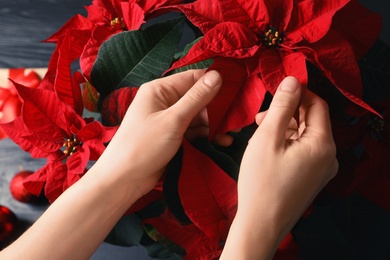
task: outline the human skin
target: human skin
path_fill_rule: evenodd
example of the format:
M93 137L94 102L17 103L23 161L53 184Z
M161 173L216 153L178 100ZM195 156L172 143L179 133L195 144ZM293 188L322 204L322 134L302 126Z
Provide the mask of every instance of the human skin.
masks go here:
M198 116L217 93L221 85L222 80L216 71L211 71L204 75L205 70L195 70L178 74L144 84L139 90L133 102L129 108L120 127L105 151L99 159L81 179L64 192L24 234L12 244L0 253L0 259L88 259L93 253L118 221L134 202L153 188L161 176L166 165L178 150L187 129L190 125L192 129L196 128L196 124L201 121Z
M10 246L0 252L0 259L88 259L101 243L117 222L134 202L154 188L168 163L180 147L184 135L194 136L194 132L207 133L207 118L204 111L208 103L215 97L222 83L219 73L215 71L195 70L177 74L145 84L141 87L129 108L116 134L101 157L81 179L62 194L28 230ZM283 82L286 86L295 87L295 91L278 90L267 114L258 115L256 120L260 125L249 143L242 162L238 184L238 211L230 231L226 245L222 255L222 259L261 259L270 258L278 244L321 188L335 174L337 164L326 104L316 96L308 91L304 96L300 110L301 125L298 131L291 130L293 114L298 106L301 90L296 80L289 78Z
M337 173L338 165L327 105L323 100L307 89L302 97L302 91L298 81L292 77L287 77L280 85L275 95L268 111L257 115L256 122L260 125L250 140L243 157L240 169L238 183L238 210L230 231L221 259L272 259L277 247L319 192ZM294 120L298 108L299 114L299 125Z

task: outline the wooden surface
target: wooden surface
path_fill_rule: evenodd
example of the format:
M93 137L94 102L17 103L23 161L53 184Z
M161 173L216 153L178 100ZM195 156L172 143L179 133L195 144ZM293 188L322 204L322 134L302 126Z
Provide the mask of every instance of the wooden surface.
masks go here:
M33 222L39 216L45 208L45 206L35 206L19 202L13 199L9 191L9 183L13 176L22 169L35 171L44 165L45 161L31 158L29 154L20 150L21 149L9 139L0 140L0 204L8 207L17 215L20 220L28 222Z

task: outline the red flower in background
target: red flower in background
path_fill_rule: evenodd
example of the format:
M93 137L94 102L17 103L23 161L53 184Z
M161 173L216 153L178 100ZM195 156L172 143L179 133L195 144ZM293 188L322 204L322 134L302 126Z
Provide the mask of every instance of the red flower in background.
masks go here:
M338 176L326 187L326 191L332 195L345 196L358 192L370 200L376 203L383 208L390 210L390 201L388 200L390 193L390 177L389 173L390 161L390 112L389 99L385 99L372 105L380 113L382 117L369 114L356 118L348 124L341 124L337 121L333 123L334 134L335 140L338 145L338 150L340 165L345 167L340 168Z
M192 146L188 141L183 141L183 162L178 185L178 191L180 199L186 214L191 221L191 224L182 224L168 211L156 218L148 219L144 222L152 225L169 239L183 248L186 252L185 259L215 259L220 255L230 227L237 210L237 183L229 176L212 160L207 156Z
M12 83L9 81L7 85L3 86L0 86L0 124L9 123L20 115L21 107L22 103ZM31 88L35 88L39 85L41 80L39 76L36 72L32 71L25 75L25 69L9 69L9 78L16 82L17 82ZM7 137L3 130L0 127L0 139Z
M55 88L64 88L63 86L59 86L58 81L68 83L72 77L71 73L70 64L80 57L80 65L83 75L89 80L91 70L96 58L99 48L103 42L113 35L123 31L139 29L148 20L160 13L160 8L163 6L181 3L183 0L145 0L147 1L131 0L126 1L120 0L112 0L108 1L98 0L94 0L91 5L86 7L88 13L87 17L77 15L73 17L54 34L45 41L57 43L57 45L50 61L48 74Z
M105 144L111 139L117 128L108 128L103 126L98 122L91 119L84 119L69 105L61 101L54 91L42 87L50 85L44 80L41 87L36 89L27 88L19 84L14 83L19 95L23 101L22 111L21 115L13 121L2 126L9 137L24 150L30 153L35 158L47 158L47 164L39 170L26 179L25 186L32 194L39 195L44 187L45 189L45 196L52 202L66 189L79 179L85 171L89 160L97 160L105 148Z
M310 0L306 1L294 0L269 0L257 1L235 0L216 0L211 6L209 0L198 0L193 3L174 7L184 13L192 23L204 33L204 37L190 49L189 53L173 65L172 69L211 58L215 60L211 68L216 68L224 75L224 85L218 97L211 104L209 108L210 125L212 135L243 127L253 122L254 115L259 111L265 91L273 93L278 85L285 76L290 75L297 77L303 85L307 85L307 73L306 62L309 61L322 71L329 80L349 99L371 111L374 111L360 99L362 94L362 85L359 68L357 64L355 52L363 53L372 46L380 29L379 16L372 15L370 11L362 11L363 7L356 2L347 7L348 0L329 1L325 0ZM355 31L359 35L371 29L372 33L358 41L360 45L353 48L348 40L354 37ZM350 16L355 23L346 23L340 26L340 18L333 27L332 20L336 13L344 8L343 21L348 20ZM356 19L356 12L365 16ZM341 27L341 33L337 31L337 26ZM225 66L227 61L233 66ZM347 37L342 36L346 31ZM366 21L368 16L371 22Z
M115 126L120 125L123 119L128 108L135 97L139 89L138 87L124 87L126 88L121 88L114 91L109 94L104 100L102 105L101 114L102 121L103 125L108 126Z

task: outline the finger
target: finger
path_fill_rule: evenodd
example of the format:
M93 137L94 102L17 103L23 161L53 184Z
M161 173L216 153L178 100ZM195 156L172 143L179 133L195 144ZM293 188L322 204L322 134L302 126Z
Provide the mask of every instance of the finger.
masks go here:
M179 120L190 123L192 120L201 110L205 108L210 101L215 97L219 90L222 84L222 79L220 75L217 71L209 71L200 78L183 96L174 105L169 108L169 112L175 114ZM180 91L177 89L178 93Z
M184 72L178 73L164 78L160 78L143 84L140 88L134 100L133 99L132 105L137 107L137 111L145 114L149 114L169 107L176 103L204 74L206 70L189 70ZM144 103L148 101L152 101L146 104Z
M305 136L312 134L330 134L330 137L332 137L332 132L331 123L330 119L328 106L326 102L319 97L310 91L308 89L305 93L302 104L301 109L305 115L303 119L305 124L305 129L302 135Z
M297 79L293 77L286 77L281 83L278 88L274 96L266 115L262 121L260 126L263 132L265 129L267 133L272 133L269 137L274 139L274 141L279 141L284 144L285 139L286 131L293 115L294 115L299 103L301 91L300 85Z
M299 136L299 128L295 118L291 118L286 131L286 139L297 139ZM267 113L267 111L263 111L263 112L258 113L255 118L256 123L259 125L261 124Z
M267 111L262 111L264 112L259 112L255 117L255 121L257 125L260 125L265 117L267 113Z
M206 70L202 69L197 69L199 70L190 70L175 74L169 76L164 78L161 78L161 85L171 89L174 89L180 97L184 96L188 90L192 88L197 81L205 74Z

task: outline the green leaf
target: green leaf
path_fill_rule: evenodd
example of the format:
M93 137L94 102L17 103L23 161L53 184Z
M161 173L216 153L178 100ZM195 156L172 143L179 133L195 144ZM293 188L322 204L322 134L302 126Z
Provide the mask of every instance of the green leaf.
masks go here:
M203 61L192 64L178 68L169 73L172 74L174 74L188 70L193 69L205 69L211 66L212 62L213 64L213 59L209 59ZM175 57L177 60L181 58L187 54L193 46L195 44L203 37L199 37L192 42L186 45L186 46L182 52L176 54Z
M92 69L91 74L91 80L92 84L99 92L102 99L115 89L127 86L139 86L144 83L160 77L170 66L172 62L183 32L184 18L178 18L158 23L144 29L120 33L113 36L110 39L103 43L99 50L98 56Z
M139 245L144 232L141 221L134 213L130 215L126 215L121 218L109 234L105 240L105 242L116 245L123 246L132 246Z

